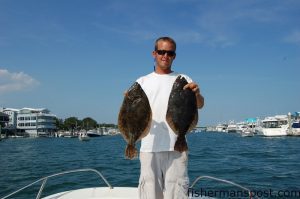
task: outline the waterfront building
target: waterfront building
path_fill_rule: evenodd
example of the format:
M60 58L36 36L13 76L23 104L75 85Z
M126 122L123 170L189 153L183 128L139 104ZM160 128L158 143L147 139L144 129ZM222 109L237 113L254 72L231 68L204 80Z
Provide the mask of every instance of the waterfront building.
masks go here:
M55 120L56 116L50 113L49 109L43 108L38 109L30 108L15 109L13 108L0 108L0 120L1 126L6 128L10 133L15 134L17 133L23 135L28 135L33 137L40 136L47 136L52 135L56 131L56 127Z
M9 121L7 127L7 128L12 129L17 129L17 115L19 111L19 109L7 108L3 108L2 112L8 115L9 117Z
M3 136L2 135L2 128L4 127L5 128L6 127L9 120L9 116L6 114L2 112L0 112L0 141L1 141Z
M0 129L2 127L6 127L9 120L9 116L6 114L2 112L0 112L0 127L1 125Z
M52 114L51 114L49 110L45 108L36 109L30 108L22 108L24 109L20 109L17 115L17 129L23 129L28 135L32 137L41 136L48 136L53 134L56 130L55 120L56 116Z

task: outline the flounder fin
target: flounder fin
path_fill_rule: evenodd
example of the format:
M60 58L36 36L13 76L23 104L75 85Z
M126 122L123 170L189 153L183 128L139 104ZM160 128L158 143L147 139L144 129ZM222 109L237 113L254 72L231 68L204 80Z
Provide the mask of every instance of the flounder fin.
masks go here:
M198 116L199 118L198 113L198 109L197 112L194 116L194 118L189 128L187 133L188 133L194 129L197 125L198 121Z
M150 115L147 126L141 134L139 138L137 139L140 140L146 136L147 136L150 130L152 123L152 112L151 110Z
M178 135L179 133L178 128L176 128L176 127L171 116L167 113L166 118L166 120L168 124L170 127L174 132L175 133Z

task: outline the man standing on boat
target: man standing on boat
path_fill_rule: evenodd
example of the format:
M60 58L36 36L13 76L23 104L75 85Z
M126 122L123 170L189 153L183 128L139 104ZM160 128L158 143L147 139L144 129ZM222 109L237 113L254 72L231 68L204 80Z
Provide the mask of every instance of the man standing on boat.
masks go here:
M152 119L151 128L149 134L141 140L140 156L141 170L139 185L139 195L140 199L184 199L188 197L188 187L189 183L187 167L188 157L187 151L181 153L173 149L177 138L177 136L171 129L166 121L166 115L169 96L175 79L180 75L184 76L189 83L183 89L190 89L195 93L197 101L197 106L199 109L203 107L204 103L204 99L200 93L199 86L194 82L188 76L174 72L171 68L173 62L176 56L176 43L171 37L161 37L156 40L155 44L155 48L152 54L155 60L155 71L145 76L139 78L137 81L140 84L147 96L152 110Z

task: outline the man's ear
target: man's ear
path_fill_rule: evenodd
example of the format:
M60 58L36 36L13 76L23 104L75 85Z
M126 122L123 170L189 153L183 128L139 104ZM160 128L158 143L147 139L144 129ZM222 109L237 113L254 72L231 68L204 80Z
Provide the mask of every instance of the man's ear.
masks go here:
M152 55L155 60L156 56L157 55L155 49L153 52L152 50Z

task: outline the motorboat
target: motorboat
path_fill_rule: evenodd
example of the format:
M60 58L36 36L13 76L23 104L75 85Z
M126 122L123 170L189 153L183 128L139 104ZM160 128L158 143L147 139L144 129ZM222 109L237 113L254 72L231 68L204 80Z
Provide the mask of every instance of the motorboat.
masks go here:
M87 136L92 137L99 137L103 135L99 133L95 130L88 130L87 132Z
M106 179L98 170L87 168L89 169L81 169L66 171L47 176L39 179L34 182L27 185L1 198L3 199L10 198L17 193L20 194L20 192L41 182L41 185L37 194L36 199L97 199L138 199L138 187L113 187ZM49 195L45 197L41 196L46 194L42 193L44 189L48 180L55 177L60 176L67 174L73 173L77 173L79 172L92 172L97 175L100 180L105 182L106 186L104 187L94 187L78 189L60 192ZM246 192L250 199L251 197L251 190L238 184L227 180L222 179L209 176L200 176L196 178L188 190L189 199L210 198L206 196L194 196L192 190L193 192L195 186L199 180L205 179L209 179L215 181L231 185L240 189Z
M255 132L255 128L256 128L255 124L247 123L241 123L238 127L239 130L238 131L242 137L250 137L254 136Z
M63 136L59 136L59 137L72 138L76 138L77 136L76 137L75 132L73 132L67 131L63 133Z
M86 134L88 133L80 133L78 136L79 140L82 141L89 141L90 139L90 137Z
M227 127L227 132L230 133L236 133L237 131L237 126L234 122L230 122Z
M244 122L240 122L236 124L236 129L237 133L241 133L240 134L245 131L248 127L248 125Z
M225 124L218 124L216 127L216 131L219 132L226 132L227 134L227 126L229 125Z
M263 136L272 137L280 136L284 136L288 135L288 130L289 126L288 123L288 119L287 115L276 115L278 116L268 117L267 117L260 122L262 122L261 127L260 129L259 127L259 132L258 134Z
M296 121L294 121L291 126L291 135L296 136L300 136L300 120Z
M240 132L240 135L243 137L250 137L254 136L254 131L250 128L244 128L246 129L242 129L244 130Z

